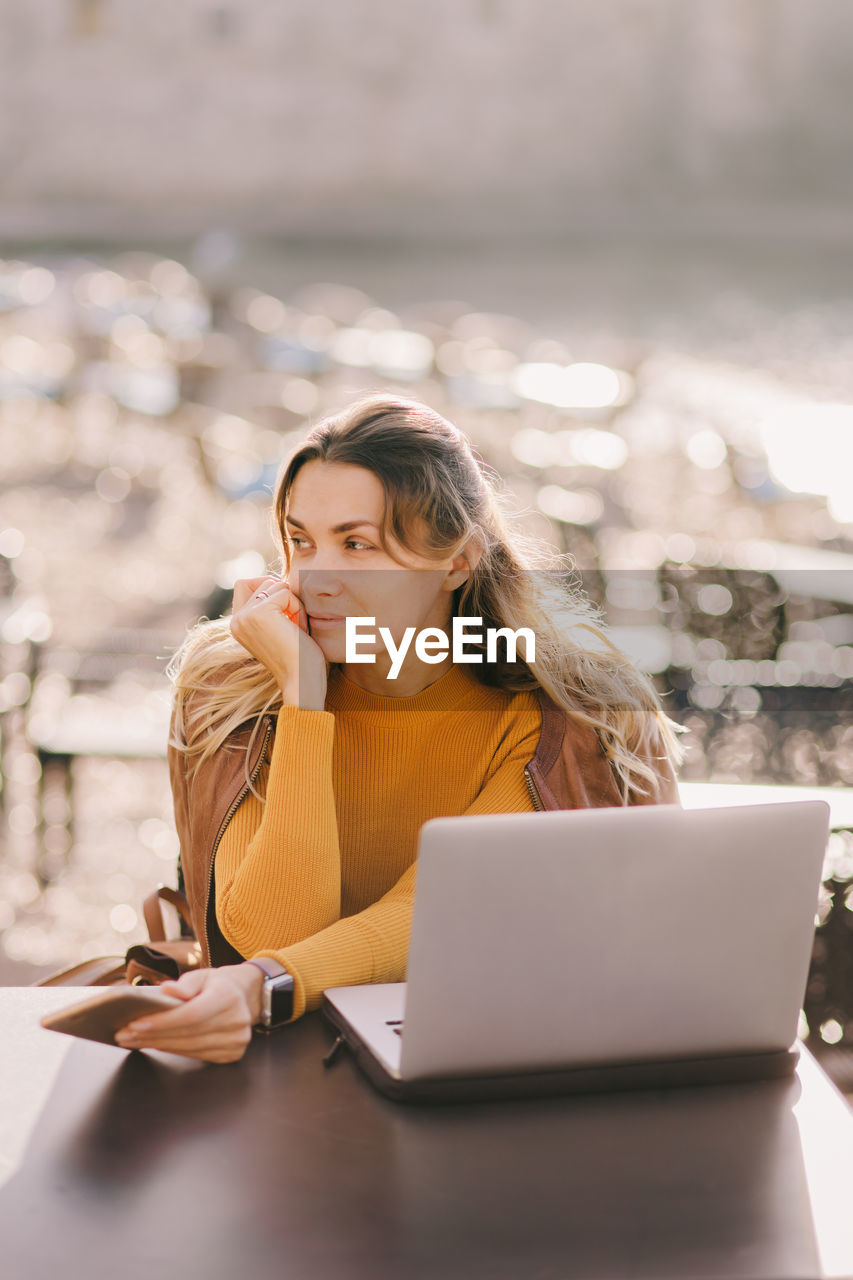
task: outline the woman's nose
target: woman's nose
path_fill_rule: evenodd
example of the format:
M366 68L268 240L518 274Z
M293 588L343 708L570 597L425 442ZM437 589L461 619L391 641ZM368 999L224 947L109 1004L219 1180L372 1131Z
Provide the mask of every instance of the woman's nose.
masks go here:
M342 587L341 575L330 565L318 564L316 560L309 567L294 568L292 583L294 590L300 595L309 590L315 595L332 596L340 594Z

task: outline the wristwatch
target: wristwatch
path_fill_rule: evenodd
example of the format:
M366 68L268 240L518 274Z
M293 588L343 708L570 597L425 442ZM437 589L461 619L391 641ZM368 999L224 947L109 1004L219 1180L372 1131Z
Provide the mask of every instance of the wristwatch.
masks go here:
M257 957L246 961L260 969L265 976L261 994L261 1018L255 1029L264 1032L268 1032L289 1021L293 1015L294 1001L294 979L283 966L270 957Z

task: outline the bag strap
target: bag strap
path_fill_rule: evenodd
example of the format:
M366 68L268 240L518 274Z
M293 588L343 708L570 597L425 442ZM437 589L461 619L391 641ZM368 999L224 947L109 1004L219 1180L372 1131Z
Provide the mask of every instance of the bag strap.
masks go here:
M35 986L72 986L104 986L123 981L125 977L126 959L120 956L100 956L79 963L49 975L31 984Z
M189 907L184 895L170 887L161 885L146 897L143 904L143 914L153 946L138 944L130 947L125 956L101 956L87 960L47 976L33 983L34 986L105 986L123 982L159 983L165 978L177 979L185 970L199 967L201 956L200 946L193 935ZM191 931L191 936L167 940L161 904L165 901L171 904Z
M150 941L155 943L165 941L167 935L161 905L163 901L170 903L178 912L184 922L193 934L191 914L186 897L178 891L164 885L160 886L146 897L143 903L143 915L148 931Z

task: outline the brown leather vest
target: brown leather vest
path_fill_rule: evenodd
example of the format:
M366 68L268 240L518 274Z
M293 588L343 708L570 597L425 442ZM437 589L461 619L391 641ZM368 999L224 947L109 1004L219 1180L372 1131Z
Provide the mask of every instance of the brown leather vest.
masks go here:
M233 734L226 744L189 777L185 756L170 745L167 752L185 887L195 930L202 946L203 964L232 964L242 959L222 935L216 922L213 877L215 854L228 821L248 789L246 783L246 750L252 735L253 723L248 723ZM541 810L612 807L624 804L613 772L595 730L572 719L539 688L542 725L536 751L524 770L534 808ZM629 804L679 803L676 780L667 760L650 760L658 776L658 785L651 795L631 794ZM261 718L248 760L248 774L254 779L261 767L275 726L275 714Z

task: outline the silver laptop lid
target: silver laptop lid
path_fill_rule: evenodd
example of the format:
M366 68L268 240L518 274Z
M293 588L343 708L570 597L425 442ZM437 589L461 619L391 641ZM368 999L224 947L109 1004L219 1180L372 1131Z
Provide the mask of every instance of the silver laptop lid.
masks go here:
M505 1071L783 1049L793 1042L807 976L830 809L824 802L809 802L689 811L671 806L432 819L422 826L407 985L401 1068L402 1077Z

